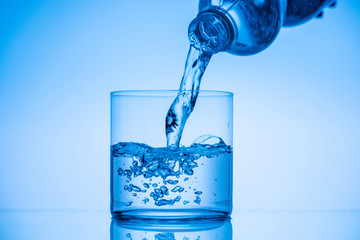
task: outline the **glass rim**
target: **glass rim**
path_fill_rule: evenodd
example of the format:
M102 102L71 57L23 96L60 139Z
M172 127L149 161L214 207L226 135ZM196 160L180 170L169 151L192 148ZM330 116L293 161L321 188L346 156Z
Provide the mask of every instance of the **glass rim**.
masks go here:
M171 97L176 96L179 91L180 90L120 90L118 91L114 91L110 92L111 97L119 96L124 96L131 97L129 96L138 97ZM199 96L206 97L233 97L233 92L215 90L199 90ZM184 90L186 91L181 91L184 92L192 92L192 90Z

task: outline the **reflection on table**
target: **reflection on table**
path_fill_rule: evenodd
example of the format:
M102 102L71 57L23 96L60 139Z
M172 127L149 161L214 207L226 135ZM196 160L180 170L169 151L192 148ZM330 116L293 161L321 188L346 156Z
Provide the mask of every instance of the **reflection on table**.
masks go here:
M197 221L177 223L173 222L139 221L111 221L109 210L99 211L88 211L78 210L74 211L56 210L49 211L23 210L0 210L0 240L21 240L25 239L48 240L80 240L84 239L89 240L119 240L167 240L171 239L182 240L255 240L317 240L321 239L332 240L360 240L360 210L344 210L280 211L235 211L232 215L231 223L227 221Z
M112 220L110 233L111 237L111 240L181 240L232 240L232 226L230 220L211 220L207 219L203 220L174 221L162 220L147 220L127 219L125 220Z

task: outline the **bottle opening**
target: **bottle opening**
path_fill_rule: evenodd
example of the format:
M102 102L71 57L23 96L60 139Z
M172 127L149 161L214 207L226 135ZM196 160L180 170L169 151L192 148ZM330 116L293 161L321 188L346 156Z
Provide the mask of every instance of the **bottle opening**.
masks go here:
M200 49L205 52L208 52L212 54L225 50L230 44L233 38L233 32L231 28L225 19L225 17L218 13L210 12L201 13L190 23L188 33L190 42L195 48Z

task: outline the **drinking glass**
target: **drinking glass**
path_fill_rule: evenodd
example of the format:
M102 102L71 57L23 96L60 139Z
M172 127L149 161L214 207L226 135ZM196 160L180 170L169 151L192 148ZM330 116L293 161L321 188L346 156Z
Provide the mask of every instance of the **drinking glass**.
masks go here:
M166 219L227 218L232 212L232 167L233 156L232 152L233 118L233 96L231 92L215 91L200 91L196 103L194 110L186 122L179 147L166 147L165 120L167 111L179 92L162 90L142 91L117 91L111 93L111 212L114 218Z

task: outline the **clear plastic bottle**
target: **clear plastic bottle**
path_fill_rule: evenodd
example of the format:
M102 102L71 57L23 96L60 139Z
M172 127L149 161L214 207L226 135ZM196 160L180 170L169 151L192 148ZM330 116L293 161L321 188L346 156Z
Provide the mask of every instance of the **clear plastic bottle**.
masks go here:
M189 30L189 35L190 41L193 41L194 37L198 40L209 43L205 45L212 47L211 51L214 53L222 51L228 52L237 55L250 55L258 53L267 48L275 40L282 26L295 26L303 23L315 17L321 17L323 14L323 9L328 6L333 7L336 5L336 0L237 0L200 0L199 5L199 15L190 23Z

